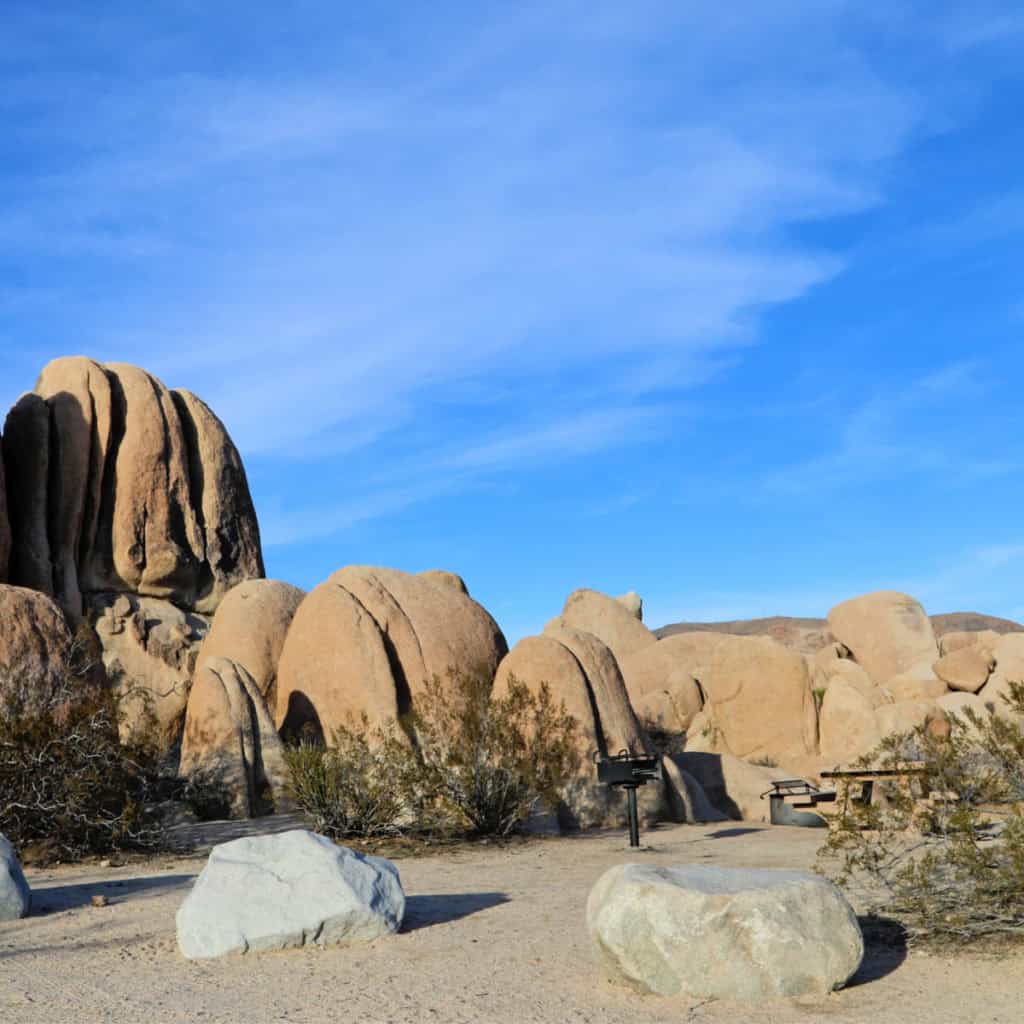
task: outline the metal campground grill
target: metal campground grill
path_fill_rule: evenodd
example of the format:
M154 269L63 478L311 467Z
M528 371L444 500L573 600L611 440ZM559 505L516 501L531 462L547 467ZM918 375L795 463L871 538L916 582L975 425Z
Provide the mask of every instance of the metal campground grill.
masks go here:
M639 848L639 827L636 792L638 787L650 781L660 780L659 758L647 755L636 755L628 750L622 750L617 755L603 756L599 753L595 753L598 781L609 786L622 788L627 791L630 838L630 847Z

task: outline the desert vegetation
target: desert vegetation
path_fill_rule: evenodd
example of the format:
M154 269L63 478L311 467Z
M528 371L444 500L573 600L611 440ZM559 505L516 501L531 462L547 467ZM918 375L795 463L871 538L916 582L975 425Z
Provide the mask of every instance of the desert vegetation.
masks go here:
M1000 705L989 703L982 714L969 707L960 715L949 715L949 732L922 727L886 738L875 752L861 759L861 764L887 769L913 769L904 783L887 783L881 798L865 804L847 797L821 856L823 867L875 914L898 920L916 942L943 946L989 945L1024 939L1024 684L1012 681Z
M445 681L435 676L416 697L416 710L399 722L372 726L366 717L336 729L328 747L305 738L285 750L294 800L315 822L318 831L336 838L406 835L454 835L505 836L521 828L538 805L556 808L562 788L579 767L577 723L543 686L537 694L513 678L500 696L493 696L486 675L453 671Z

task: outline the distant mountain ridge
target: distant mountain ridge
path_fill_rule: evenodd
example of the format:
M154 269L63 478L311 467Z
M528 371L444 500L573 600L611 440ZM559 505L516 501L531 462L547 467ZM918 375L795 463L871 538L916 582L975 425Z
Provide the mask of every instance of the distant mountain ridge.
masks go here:
M652 631L660 639L682 632L717 632L738 635L764 635L776 637L784 642L786 638L814 631L824 633L828 631L828 619L779 616L772 617L714 622L684 622L668 624ZM951 631L964 631L973 632L990 629L998 633L1006 633L1024 631L1024 624L1011 620L975 612L955 612L929 616L937 638Z

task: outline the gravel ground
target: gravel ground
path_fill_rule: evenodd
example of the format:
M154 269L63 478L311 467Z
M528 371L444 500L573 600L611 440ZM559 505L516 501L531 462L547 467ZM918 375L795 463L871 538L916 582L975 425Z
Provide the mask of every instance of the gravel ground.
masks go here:
M203 857L160 858L116 867L81 866L27 871L36 906L30 918L0 926L0 1020L14 1024L135 1024L307 1022L457 1022L637 1024L689 1021L726 1021L748 1024L830 1021L878 1024L1016 1024L1024 1020L1024 954L1001 959L975 956L939 957L875 943L850 987L823 999L764 1002L751 1006L725 1002L705 1003L638 995L607 983L593 964L584 922L585 901L593 883L607 867L634 859L656 864L705 863L726 866L810 867L822 834L809 830L737 825L725 827L669 826L646 832L644 850L630 852L621 835L601 834L539 840L507 847L465 846L426 857L396 859L408 897L407 922L399 935L362 947L299 950L189 963L176 951L174 914L203 863ZM107 906L91 905L97 894L107 897Z

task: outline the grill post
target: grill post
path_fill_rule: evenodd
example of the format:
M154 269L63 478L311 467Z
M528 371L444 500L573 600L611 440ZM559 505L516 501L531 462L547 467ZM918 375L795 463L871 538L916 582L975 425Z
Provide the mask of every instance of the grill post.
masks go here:
M637 786L628 786L627 790L630 842L630 848L639 848L639 827L637 803Z
M661 777L659 758L646 753L634 754L628 750L622 750L618 754L610 756L595 751L594 759L597 769L598 781L612 787L619 787L627 790L628 816L630 847L635 849L640 847L639 836L639 821L636 789L649 781L660 781Z

